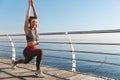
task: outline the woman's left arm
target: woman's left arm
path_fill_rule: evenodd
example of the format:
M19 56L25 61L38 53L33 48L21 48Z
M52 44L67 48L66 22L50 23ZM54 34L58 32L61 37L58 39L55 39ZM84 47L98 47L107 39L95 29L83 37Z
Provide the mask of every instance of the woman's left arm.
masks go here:
M36 17L38 21L38 18L37 12L35 8L33 0L31 0L31 6L33 11L34 17ZM35 30L36 30L37 33L38 31L38 25Z
M38 19L37 11L36 11L33 0L31 0L31 4L33 11L34 17L36 17Z

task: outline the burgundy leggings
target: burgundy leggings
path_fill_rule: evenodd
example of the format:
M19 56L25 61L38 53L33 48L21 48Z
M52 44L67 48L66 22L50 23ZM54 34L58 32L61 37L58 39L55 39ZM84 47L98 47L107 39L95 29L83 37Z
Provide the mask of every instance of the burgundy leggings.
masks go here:
M36 69L39 70L40 68L40 64L42 57L43 54L41 49L38 49L38 47L28 46L24 49L23 54L25 58L26 59L21 59L15 62L15 64L23 63L26 64L30 62L35 56L37 56L36 61Z

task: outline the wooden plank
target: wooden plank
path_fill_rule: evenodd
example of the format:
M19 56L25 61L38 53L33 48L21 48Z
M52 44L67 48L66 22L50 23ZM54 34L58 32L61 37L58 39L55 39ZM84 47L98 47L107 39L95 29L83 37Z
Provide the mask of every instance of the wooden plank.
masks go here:
M84 74L80 74L68 71L58 69L54 68L46 67L41 67L41 69L45 75L45 78L38 78L34 76L35 66L35 65L30 64L24 65L26 64L18 64L16 69L12 70L14 69L11 69L11 60L7 59L0 59L0 80L104 80L104 79L94 76Z

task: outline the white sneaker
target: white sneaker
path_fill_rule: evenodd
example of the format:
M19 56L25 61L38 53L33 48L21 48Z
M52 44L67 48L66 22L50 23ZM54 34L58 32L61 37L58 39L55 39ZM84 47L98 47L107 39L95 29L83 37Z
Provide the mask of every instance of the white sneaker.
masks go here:
M16 67L15 63L14 65L15 62L13 61L12 63L12 67L10 68L15 69Z
M39 73L35 73L35 76L40 78L44 78L46 76L42 73L38 74Z

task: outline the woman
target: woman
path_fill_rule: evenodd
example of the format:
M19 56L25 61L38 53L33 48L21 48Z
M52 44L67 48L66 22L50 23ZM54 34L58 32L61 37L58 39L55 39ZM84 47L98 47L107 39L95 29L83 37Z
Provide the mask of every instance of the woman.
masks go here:
M24 29L27 42L27 47L24 49L23 54L25 58L26 59L21 59L17 61L13 62L13 67L12 65L13 69L17 64L22 63L26 64L32 60L35 56L37 56L36 61L36 70L35 75L39 77L44 77L44 76L40 69L40 64L42 57L43 54L41 49L38 49L39 40L39 36L37 32L38 32L38 18L37 13L34 6L33 0L29 0L28 8L26 16L25 24L24 25ZM30 16L30 7L32 7L33 12L34 16Z

